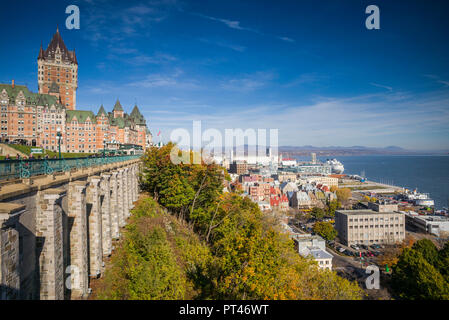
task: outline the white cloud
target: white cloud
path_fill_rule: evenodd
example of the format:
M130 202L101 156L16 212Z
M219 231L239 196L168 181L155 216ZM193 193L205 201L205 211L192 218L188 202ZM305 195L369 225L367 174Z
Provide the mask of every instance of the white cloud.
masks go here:
M449 87L449 81L439 80L438 82L442 84L446 87Z
M202 38L198 40L205 43L206 43L215 45L221 47L231 49L238 52L244 52L246 49L246 47L221 40L211 40L203 38Z
M403 95L402 99L395 97L392 105L391 93L351 97L344 99L338 99L330 97L322 97L312 104L292 106L278 105L248 106L234 106L209 107L207 114L192 111L187 108L188 112L170 114L169 117L149 115L155 125L168 131L178 127L183 127L190 130L193 120L202 120L203 129L208 128L215 128L223 132L227 128L275 128L279 129L279 144L284 145L313 145L318 146L341 145L345 146L362 145L377 147L383 147L389 145L396 145L411 149L440 149L449 148L448 134L449 112L449 95L441 92L425 95ZM182 109L182 103L178 102L173 109L177 110ZM169 105L164 110L171 110Z
M389 86L384 85L375 83L370 83L370 85L381 88L385 89L391 92L392 90L393 92L393 88Z
M443 87L449 87L449 81L443 80L437 75L429 74L425 74L424 76L430 79L435 80L435 82L440 83L438 84L443 84Z
M251 74L244 74L239 77L235 78L229 79L221 84L221 87L226 90L246 92L256 90L264 87L277 77L275 73L269 72L258 72Z
M131 82L127 85L129 86L143 88L159 88L192 89L196 89L200 87L195 80L187 80L182 78L183 71L177 68L174 72L165 74L157 73L147 75L145 78Z
M278 37L279 39L284 41L293 43L297 41L293 39L288 37Z
M219 22L225 24L228 28L239 30L251 32L261 35L267 35L265 33L253 28L246 27L242 27L240 21L231 20L209 16L197 13L193 13L193 14L203 18L206 19ZM295 40L291 38L283 36L275 36L275 38L280 39L280 40L293 43Z

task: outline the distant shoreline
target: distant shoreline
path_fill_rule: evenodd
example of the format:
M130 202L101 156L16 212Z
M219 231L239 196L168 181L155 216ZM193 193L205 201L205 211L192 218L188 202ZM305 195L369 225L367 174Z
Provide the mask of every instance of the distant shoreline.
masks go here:
M355 156L432 156L445 157L449 157L449 154L443 153L399 153L401 154L395 153L352 153L330 152L321 152L317 151L303 152L299 152L285 151L279 150L279 153L288 154L289 156L304 157L310 157L311 153L316 153L316 157L343 157L348 156L346 157Z

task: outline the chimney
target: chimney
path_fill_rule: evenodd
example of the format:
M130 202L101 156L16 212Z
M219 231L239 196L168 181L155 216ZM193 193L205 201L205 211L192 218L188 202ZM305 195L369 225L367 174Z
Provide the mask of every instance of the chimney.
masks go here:
M12 87L14 90L15 85L15 81L13 78L12 83Z

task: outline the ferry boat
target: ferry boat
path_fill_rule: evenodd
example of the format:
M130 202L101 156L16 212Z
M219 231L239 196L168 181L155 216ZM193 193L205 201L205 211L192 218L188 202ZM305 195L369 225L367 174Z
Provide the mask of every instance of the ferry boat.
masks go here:
M419 193L416 189L412 192L409 192L407 189L404 195L406 200L413 202L414 205L419 206L425 206L430 207L435 205L434 200L429 197L429 194L425 193Z

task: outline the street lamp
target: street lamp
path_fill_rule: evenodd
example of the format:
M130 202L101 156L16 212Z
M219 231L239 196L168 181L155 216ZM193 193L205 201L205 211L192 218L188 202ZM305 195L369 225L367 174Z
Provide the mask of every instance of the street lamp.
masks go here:
M105 153L106 139L104 139L103 142L103 157L105 157Z
M61 141L62 135L60 127L59 127L56 129L57 133L58 141L59 155L59 159L61 159Z

